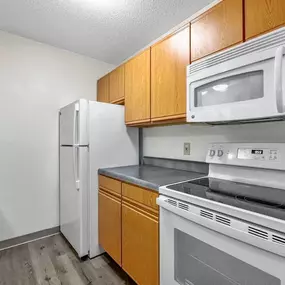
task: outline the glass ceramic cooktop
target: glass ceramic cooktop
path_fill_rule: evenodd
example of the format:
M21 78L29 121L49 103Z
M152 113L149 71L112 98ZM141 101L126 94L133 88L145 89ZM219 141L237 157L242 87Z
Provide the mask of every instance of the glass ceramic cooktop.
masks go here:
M199 179L181 183L168 186L167 188L205 199L210 200L232 206L251 211L261 214L285 220L285 190L260 186L241 183L231 181L212 178L202 178Z

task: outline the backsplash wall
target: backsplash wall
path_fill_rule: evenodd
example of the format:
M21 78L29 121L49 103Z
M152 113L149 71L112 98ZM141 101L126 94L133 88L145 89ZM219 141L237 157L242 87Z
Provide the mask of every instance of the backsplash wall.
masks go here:
M209 143L216 142L257 142L280 143L285 143L285 122L272 122L268 123L258 123L242 125L219 126L197 125L190 125L192 124L160 127L147 128L143 130L143 155L146 156L175 159L199 161L205 161L205 159ZM185 141L191 143L191 155L183 155L183 147Z

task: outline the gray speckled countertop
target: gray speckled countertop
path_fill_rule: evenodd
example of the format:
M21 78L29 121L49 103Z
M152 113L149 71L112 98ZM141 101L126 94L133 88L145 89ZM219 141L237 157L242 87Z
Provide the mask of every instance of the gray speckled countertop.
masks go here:
M180 170L161 167L149 165L135 165L133 166L99 169L98 172L100 174L139 186L158 191L160 186L176 183L201 177L205 176L208 174L195 172Z

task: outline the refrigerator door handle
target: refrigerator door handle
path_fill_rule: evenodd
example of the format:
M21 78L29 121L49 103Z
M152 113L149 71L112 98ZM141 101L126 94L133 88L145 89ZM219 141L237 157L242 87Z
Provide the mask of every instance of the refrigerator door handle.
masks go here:
M79 161L79 146L77 145L76 144L73 148L73 167L75 182L76 188L78 192L80 188L79 169L78 163Z

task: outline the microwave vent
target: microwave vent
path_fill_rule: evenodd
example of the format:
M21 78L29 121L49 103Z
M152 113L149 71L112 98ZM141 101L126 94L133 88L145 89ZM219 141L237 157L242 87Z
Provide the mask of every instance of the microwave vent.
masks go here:
M199 71L204 69L236 58L254 52L262 51L270 48L277 47L281 45L285 45L285 27L284 27L254 39L248 41L239 45L205 58L193 63L188 66L187 73L187 77Z
M212 126L219 125L236 125L252 123L272 122L280 121L284 121L285 119L285 117L284 116L281 116L277 117L269 117L258 119L246 120L230 121L226 121L212 122L206 123L209 125L214 125Z

